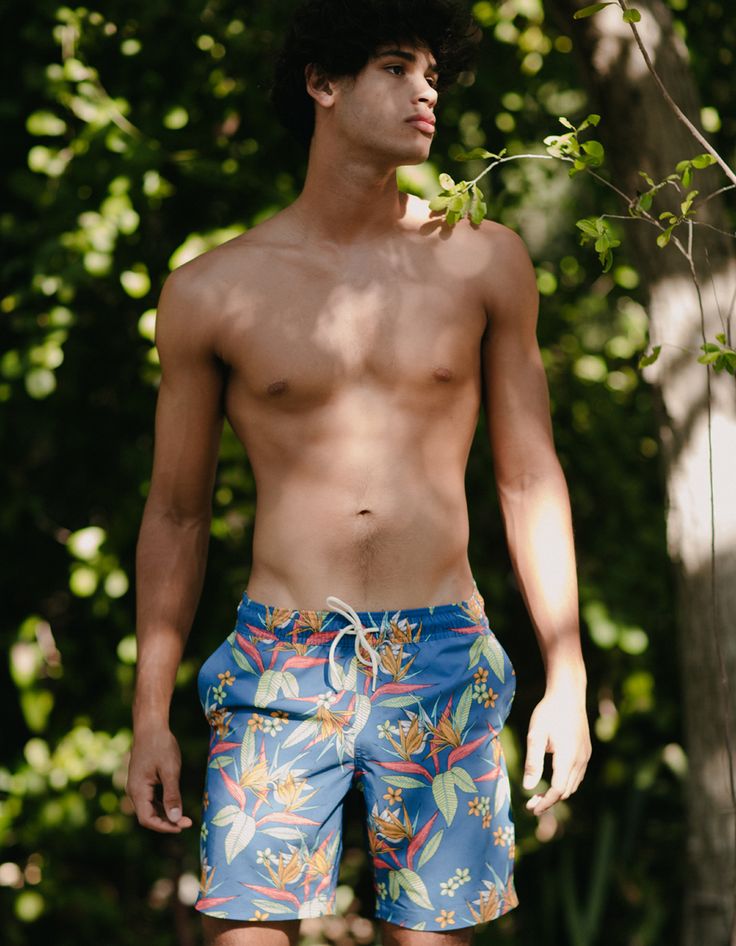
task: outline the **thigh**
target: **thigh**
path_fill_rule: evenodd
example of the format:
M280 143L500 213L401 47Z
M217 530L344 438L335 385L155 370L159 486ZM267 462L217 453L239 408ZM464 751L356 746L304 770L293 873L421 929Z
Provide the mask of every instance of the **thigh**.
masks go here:
M391 668L395 682L382 677L383 686L376 689L370 721L358 745L374 870L375 868L376 917L417 932L455 932L496 918L518 905L513 881L514 829L507 768L499 736L515 695L515 674L510 659L484 619L474 613L470 627L457 620L453 629L402 644L382 666Z
M386 920L380 920L380 932L381 946L469 946L473 941L475 930L474 926L466 927L455 930L435 931L419 931L403 927Z
M202 927L205 946L297 946L299 940L300 920L277 922L241 922L219 919L202 914Z

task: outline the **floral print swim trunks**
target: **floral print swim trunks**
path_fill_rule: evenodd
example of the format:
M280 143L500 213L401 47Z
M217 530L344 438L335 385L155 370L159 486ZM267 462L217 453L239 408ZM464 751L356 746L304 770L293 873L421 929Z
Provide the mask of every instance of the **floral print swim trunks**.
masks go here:
M489 627L483 600L474 582L473 594L463 602L416 609L355 612L347 602L330 596L325 611L287 610L264 605L243 594L232 634L203 662L198 675L198 695L211 729L202 808L200 889L195 909L209 915L234 920L288 920L336 913L335 898L342 845L342 800L353 784L364 794L377 917L416 930L442 930L476 925L499 917L518 905L513 879L514 831L507 769L499 737L515 695L516 677L509 657Z

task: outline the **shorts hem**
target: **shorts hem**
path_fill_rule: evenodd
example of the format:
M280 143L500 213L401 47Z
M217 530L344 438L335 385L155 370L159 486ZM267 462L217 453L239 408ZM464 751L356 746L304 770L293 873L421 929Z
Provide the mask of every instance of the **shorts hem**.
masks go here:
M263 911L261 916L244 916L229 914L226 916L222 916L222 912L213 907L205 909L200 909L195 903L194 908L199 914L234 922L263 922L300 921L304 919L308 919L319 918L325 916L334 916L338 915L334 908L317 913L309 913L309 915L300 915L296 911L289 913L282 911L275 913L264 913Z
M388 912L399 917L398 921L382 913L379 909L375 909L375 919L394 923L405 928L413 929L420 923L425 923L421 930L432 931L448 931L462 928L483 926L496 920L508 913L519 905L518 900L505 904L502 910L492 918L488 920L474 921L462 918L454 922L443 925L435 920L427 922L426 917L408 913L400 909L393 907Z

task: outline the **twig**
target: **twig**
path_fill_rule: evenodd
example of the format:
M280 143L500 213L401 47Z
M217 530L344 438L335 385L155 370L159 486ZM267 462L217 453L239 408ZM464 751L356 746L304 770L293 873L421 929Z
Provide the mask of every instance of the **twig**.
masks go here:
M637 44L644 59L648 69L666 101L675 114L679 121L685 125L696 139L716 160L730 180L736 185L736 173L725 161L711 144L704 137L682 111L670 95L655 69L637 30L635 23L631 21L629 23ZM623 11L627 11L627 0L616 0Z

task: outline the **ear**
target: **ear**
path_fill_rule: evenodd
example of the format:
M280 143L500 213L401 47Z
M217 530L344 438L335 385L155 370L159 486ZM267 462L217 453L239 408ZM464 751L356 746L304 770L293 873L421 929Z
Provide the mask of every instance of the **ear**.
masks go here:
M318 64L310 63L305 68L305 77L307 93L320 105L327 108L331 107L334 102L334 95L335 89L328 76Z

